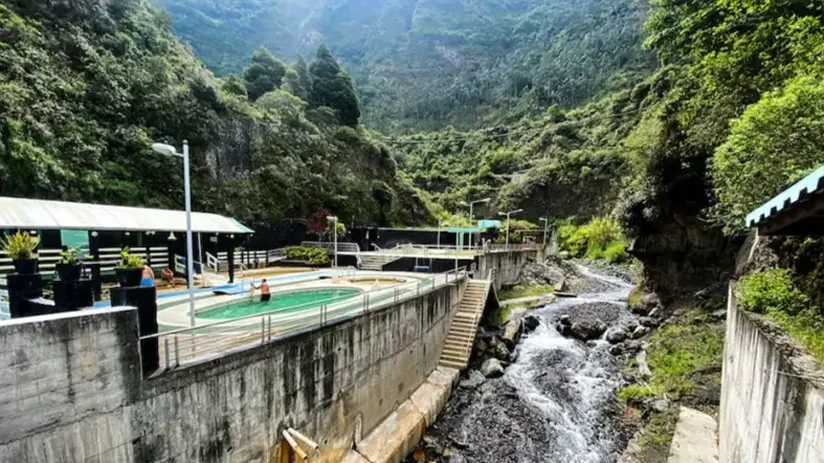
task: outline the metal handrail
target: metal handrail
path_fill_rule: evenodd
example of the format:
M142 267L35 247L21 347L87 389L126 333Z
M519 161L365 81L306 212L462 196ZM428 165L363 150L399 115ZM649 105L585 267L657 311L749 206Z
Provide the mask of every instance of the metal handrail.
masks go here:
M256 318L269 315L275 315L284 312L290 312L294 310L315 304L315 302L309 302L269 311L231 319L221 320L191 327L182 328L165 332L148 335L139 338L142 340L156 338L164 336L186 333L198 330L231 323L234 324L231 328L237 328L236 323L244 320ZM459 275L466 273L466 267L462 267L439 274L435 275L427 280L433 281L439 276L446 276L444 284L448 284L450 280L448 276L454 274L453 282L460 278ZM353 298L353 296L341 296L325 301L326 305L344 301ZM361 295L367 295L389 290L389 288L381 288L377 289L365 291ZM413 283L406 283L399 286L415 286L415 290L418 290L419 282ZM436 288L433 285L432 289Z
M278 333L272 331L273 321L272 317L290 313L297 309L318 303L307 303L262 313L185 328L141 337L140 340L164 338L164 356L167 368L173 365L172 361L170 339L174 345L174 365L180 365L181 359L187 361L253 341L257 342L258 337L253 328L260 326L259 339L261 344L276 339L281 339L324 326L329 322L331 311L333 320L341 320L355 317L390 303L396 303L422 294L424 279L391 288L380 288L364 292L361 296L342 296L323 303L318 308L317 314L301 317L298 312L293 316L274 322L284 324L285 331ZM443 286L437 281L443 278L443 285L449 285L451 274L453 283L467 276L466 268L460 268L444 273L435 275L427 279L430 284L428 292ZM202 337L197 335L197 330L206 331ZM378 293L386 293L381 297L374 297ZM217 335L217 343L213 337L207 335ZM353 301L358 297L362 301Z

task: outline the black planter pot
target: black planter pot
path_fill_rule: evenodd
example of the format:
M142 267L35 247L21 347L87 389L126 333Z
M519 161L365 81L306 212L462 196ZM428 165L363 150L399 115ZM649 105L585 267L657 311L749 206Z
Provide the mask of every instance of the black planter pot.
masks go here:
M56 270L61 281L75 281L80 280L82 273L82 264L62 264L58 263L60 264L56 264Z
M21 274L32 274L37 273L38 269L38 259L19 259L12 261L16 273Z
M135 287L140 286L141 281L142 277L143 269L139 268L135 269L129 269L115 268L116 278L118 282L121 287Z

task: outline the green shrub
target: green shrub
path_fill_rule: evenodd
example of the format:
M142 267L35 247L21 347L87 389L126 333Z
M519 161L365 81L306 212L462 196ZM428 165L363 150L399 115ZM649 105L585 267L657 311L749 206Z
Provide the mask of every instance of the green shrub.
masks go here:
M139 255L131 254L130 252L130 248L123 248L120 252L120 257L118 263L118 268L125 269L139 269L144 267L144 263L142 259Z
M305 261L311 265L321 265L329 263L330 261L327 251L323 248L308 247L300 246L291 246L283 249L283 252L289 260Z
M629 260L629 256L626 251L626 245L622 242L614 242L608 245L604 251L604 257L607 262L616 264L625 262Z
M782 269L773 269L767 271L755 272L743 277L736 286L736 296L740 304L744 309L757 313L765 314L770 320L785 330L795 339L812 353L820 362L824 363L824 318L811 302L808 296L796 287L788 270Z
M773 269L767 271L755 272L743 277L736 286L736 295L740 303L745 309L756 313L767 314L782 314L795 315L809 308L809 298L794 286L789 270L783 269Z
M596 217L581 227L566 223L558 228L558 236L560 248L575 257L585 257L592 260L605 260L611 263L622 263L629 260L629 256L625 251L626 241L616 221L608 217Z
M33 254L40 242L40 238L31 236L27 233L22 232L18 232L11 235L6 235L4 239L0 240L0 245L10 258L14 260L20 260L31 259Z
M649 386L637 384L631 384L624 387L618 391L617 398L620 402L629 403L638 402L644 399L655 395L654 391Z

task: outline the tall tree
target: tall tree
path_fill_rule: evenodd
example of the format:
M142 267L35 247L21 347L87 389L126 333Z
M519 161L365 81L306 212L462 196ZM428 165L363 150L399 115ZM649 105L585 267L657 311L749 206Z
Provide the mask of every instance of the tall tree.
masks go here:
M341 123L353 127L357 126L360 115L359 103L350 76L342 70L326 46L322 43L318 48L316 56L309 68L309 74L311 78L311 88L310 101L315 106L329 106L338 113Z
M294 95L306 101L309 101L309 92L311 89L311 81L306 63L301 56L297 61L291 69L287 70L284 80L285 80L285 89Z
M244 71L244 80L249 98L254 101L264 94L280 87L287 70L285 64L273 56L265 47L261 46L252 54L251 63Z

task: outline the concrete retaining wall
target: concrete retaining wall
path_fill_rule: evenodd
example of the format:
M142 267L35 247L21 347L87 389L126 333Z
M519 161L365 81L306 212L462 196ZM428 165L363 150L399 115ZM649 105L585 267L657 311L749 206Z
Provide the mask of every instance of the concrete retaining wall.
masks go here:
M521 271L528 262L537 260L538 251L522 251L493 251L476 257L477 278L483 279L487 277L489 270L494 268L496 272L495 288L499 289L504 286L509 286L517 283Z
M791 341L756 316L736 309L734 299L730 293L724 355L719 432L720 461L727 463L752 463L771 462L794 463L824 463L824 378L812 359L803 354L784 355L793 349Z
M451 309L459 300L462 284L449 286L381 310L296 337L236 350L219 358L141 379L136 311L132 309L97 310L63 314L57 319L26 319L0 323L0 367L4 373L0 382L0 462L135 462L158 461L197 462L269 462L281 430L290 426L317 440L322 450L317 462L338 462L348 454L355 440L366 435L410 396L436 367L449 326Z

